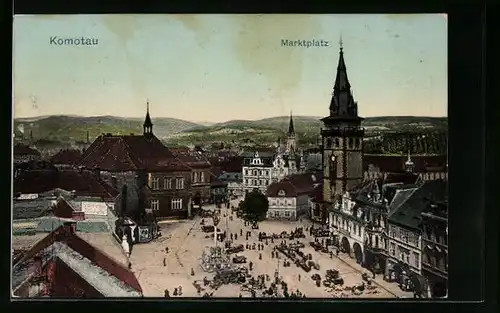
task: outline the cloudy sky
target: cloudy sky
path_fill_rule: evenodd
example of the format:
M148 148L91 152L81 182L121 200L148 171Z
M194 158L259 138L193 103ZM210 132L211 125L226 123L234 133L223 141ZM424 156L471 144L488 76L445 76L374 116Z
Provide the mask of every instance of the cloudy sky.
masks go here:
M146 99L150 101L152 117L171 117L194 121L218 122L234 119L257 119L288 114L318 116L327 115L338 59L339 39L342 35L348 74L361 116L404 115L447 116L447 23L444 15L397 15L114 15L14 16L13 74L14 83L13 100L15 117L63 114L91 116L104 115L139 117L144 115ZM91 38L99 40L95 46L61 46L50 44L53 36L60 38ZM329 42L328 47L283 47L280 40L324 40Z

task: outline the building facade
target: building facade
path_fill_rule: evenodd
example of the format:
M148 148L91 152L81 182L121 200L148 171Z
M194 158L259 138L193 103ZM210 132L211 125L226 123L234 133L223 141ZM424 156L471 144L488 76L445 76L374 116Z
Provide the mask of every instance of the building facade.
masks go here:
M301 216L307 215L310 210L311 203L310 199L313 194L314 188L322 182L312 173L307 173L305 174L297 174L288 176L279 182L273 183L267 188L266 194L269 204L269 208L267 214L267 219L282 219L295 220Z
M426 296L430 298L441 297L447 297L448 283L448 208L447 202L440 202L438 203L430 203L422 213L422 273L426 280L427 284Z
M271 182L272 164L274 154L270 153L262 154L256 151L251 158L245 157L242 170L243 172L243 189L244 195L256 189L265 194L266 191Z
M387 263L386 267L385 278L391 281L396 281L405 288L411 290L418 296L423 297L427 296L429 288L428 282L423 275L422 270L422 264L425 263L422 256L422 252L428 252L423 243L422 214L428 207L430 203L443 203L447 198L447 183L443 180L427 181L420 185L407 188L402 188L396 191L394 198L389 206L386 246ZM447 263L442 261L441 269L445 269Z
M200 209L202 204L211 202L211 189L210 185L212 177L211 172L211 165L207 158L200 152L196 151L194 152L177 152L173 154L181 163L183 165L191 169L191 195L193 203L193 207Z

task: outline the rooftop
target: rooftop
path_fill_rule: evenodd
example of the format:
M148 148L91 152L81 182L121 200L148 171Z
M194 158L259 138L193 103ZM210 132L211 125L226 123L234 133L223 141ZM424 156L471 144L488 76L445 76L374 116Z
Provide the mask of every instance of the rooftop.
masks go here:
M54 169L31 170L22 172L14 179L14 193L29 194L38 194L51 191L55 189L61 189L70 191L74 191L76 196L92 196L106 198L115 198L119 193L116 189L96 177L91 173L86 171L60 170Z
M109 249L113 246L105 243L98 247L89 243L78 234L74 233L69 225L65 225L58 228L35 243L30 249L26 251L18 258L13 266L12 274L13 288L14 291L18 290L22 285L30 280L35 274L35 268L31 265L35 256L41 256L43 265L48 263L46 262L58 260L64 262L70 269L76 273L105 297L140 297L142 294L142 290L134 274L130 271L120 262L111 257L102 251L101 248L105 248ZM57 277L51 277L49 272L47 279L52 280L54 284L58 284Z

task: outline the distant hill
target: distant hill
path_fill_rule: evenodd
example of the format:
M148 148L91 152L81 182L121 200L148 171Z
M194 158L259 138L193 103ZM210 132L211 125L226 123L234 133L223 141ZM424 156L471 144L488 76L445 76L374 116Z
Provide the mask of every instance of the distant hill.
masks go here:
M391 131L389 130L400 131L406 129L424 128L447 129L447 117L429 117L407 116L382 116L380 117L368 117L363 120L362 126L368 129L381 130ZM219 132L223 129L228 129L241 130L251 128L251 129L274 130L285 132L288 130L289 120L289 116L281 116L252 121L250 120L233 120L208 126L200 126L182 131L189 133L198 133L202 132L206 133L215 132ZM295 130L299 133L317 132L324 124L320 121L321 117L303 116L297 116L293 118Z
M153 118L154 132L158 137L174 144L183 144L197 142L224 141L241 141L245 142L254 141L262 143L275 142L279 136L284 136L288 128L289 116L281 116L252 121L248 120L232 120L227 122L208 125L171 118ZM17 118L14 122L16 137L21 137L21 130L27 138L31 130L35 139L41 138L66 142L72 142L78 140L85 140L88 130L91 140L103 133L121 134L142 133L143 118L127 118L111 116L84 117L80 116L59 115L57 116L45 116L29 118ZM441 130L447 130L447 117L441 117L388 116L366 118L363 122L363 126L367 129L367 135L390 131ZM295 130L302 142L313 142L318 135L322 124L319 117L307 116L294 116L294 122Z
M288 129L289 120L289 116L281 116L252 121L248 120L233 120L208 126L200 126L185 130L172 136L169 140L173 142L184 144L190 142L231 141L252 141L264 143L275 142L277 138L285 135ZM394 131L399 132L403 131L418 132L432 130L447 131L447 117L441 117L396 116L383 116L381 117L370 117L363 120L362 126L366 128L367 136L377 135L381 133ZM320 122L321 117L305 116L293 116L295 130L299 138L299 144L313 144L319 134L320 128L324 125Z
M14 120L14 129L17 136L21 136L21 131L28 137L31 130L35 139L43 138L65 142L79 140L86 140L87 130L92 141L92 139L103 133L122 134L122 135L132 133L139 134L143 132L142 128L143 118L128 118L109 116L103 116L89 117L60 115L58 116L47 116L31 118L18 118ZM180 132L187 129L199 126L198 124L182 120L171 118L155 118L153 121L155 134L161 138Z

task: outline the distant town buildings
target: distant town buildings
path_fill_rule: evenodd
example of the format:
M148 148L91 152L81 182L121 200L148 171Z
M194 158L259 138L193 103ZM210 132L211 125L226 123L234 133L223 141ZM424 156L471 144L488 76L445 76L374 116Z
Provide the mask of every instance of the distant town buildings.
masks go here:
M14 164L16 164L33 161L37 161L41 159L41 155L40 152L28 146L21 143L17 143L19 144L15 144L13 150L14 150L13 154L14 158Z

